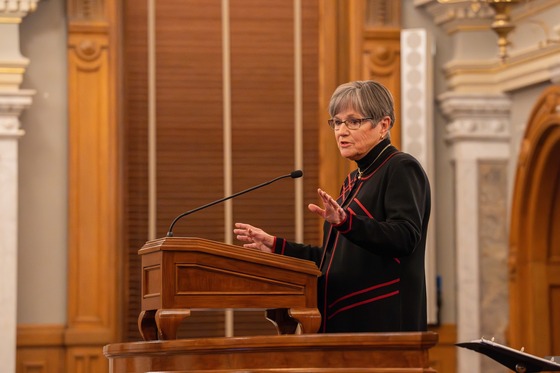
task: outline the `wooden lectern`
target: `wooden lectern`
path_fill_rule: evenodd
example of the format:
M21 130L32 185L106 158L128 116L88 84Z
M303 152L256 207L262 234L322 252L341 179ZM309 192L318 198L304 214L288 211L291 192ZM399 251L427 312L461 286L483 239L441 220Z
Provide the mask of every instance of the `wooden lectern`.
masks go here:
M317 278L321 273L313 262L273 254L198 238L167 237L147 242L140 250L142 269L142 288L141 313L138 320L139 330L144 340L162 340L175 339L179 324L190 315L191 309L200 308L260 308L267 309L267 318L273 322L280 334L293 334L300 325L302 333L314 333L320 328L321 317L317 307Z
M429 366L428 350L437 343L437 333L386 333L314 334L320 326L321 317L317 307L317 277L321 274L313 262L272 254L197 238L168 237L147 242L138 253L142 256L142 311L137 322L144 341L140 342L110 344L104 347L104 355L109 359L109 372L114 373L333 373L369 372L374 373L436 373ZM267 316L276 326L280 335L267 336L176 339L176 332L179 324L195 308L267 308ZM302 334L293 334L299 324Z

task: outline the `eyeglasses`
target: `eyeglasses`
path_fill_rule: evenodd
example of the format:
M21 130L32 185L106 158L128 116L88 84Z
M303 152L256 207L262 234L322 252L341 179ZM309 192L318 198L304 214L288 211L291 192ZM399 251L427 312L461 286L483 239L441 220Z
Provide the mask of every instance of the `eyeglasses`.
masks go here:
M344 123L348 129L353 130L355 130L361 127L363 121L371 120L374 118L370 117L366 117L364 118L348 118L348 119L344 121L337 119L329 119L328 122L329 126L334 130L339 130L342 124Z

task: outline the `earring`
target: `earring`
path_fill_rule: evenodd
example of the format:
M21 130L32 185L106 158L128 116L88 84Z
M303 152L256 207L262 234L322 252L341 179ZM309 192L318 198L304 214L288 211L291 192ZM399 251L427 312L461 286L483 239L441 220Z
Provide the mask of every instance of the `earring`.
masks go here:
M384 136L383 138L383 135L380 135L380 140L383 140Z

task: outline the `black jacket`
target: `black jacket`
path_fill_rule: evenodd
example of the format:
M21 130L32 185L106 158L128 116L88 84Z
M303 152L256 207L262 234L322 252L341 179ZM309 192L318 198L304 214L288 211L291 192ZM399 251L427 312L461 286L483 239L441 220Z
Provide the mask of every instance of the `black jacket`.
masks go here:
M314 261L323 273L319 280L318 306L322 316L321 332L378 332L425 331L427 327L425 271L424 262L427 230L431 203L429 182L425 173L418 161L410 155L399 151L386 139L379 144L367 155L357 162L361 170L368 169L359 180L355 170L346 178L337 201L347 212L347 219L336 227L325 222L322 248L289 242L281 238L276 238L274 252Z

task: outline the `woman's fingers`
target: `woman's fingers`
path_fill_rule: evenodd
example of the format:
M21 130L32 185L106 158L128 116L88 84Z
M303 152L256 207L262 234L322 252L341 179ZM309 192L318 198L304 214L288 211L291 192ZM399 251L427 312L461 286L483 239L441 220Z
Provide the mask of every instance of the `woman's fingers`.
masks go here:
M332 224L337 224L343 221L346 217L346 213L338 203L326 192L319 188L318 191L319 197L320 197L325 208L321 208L317 205L311 204L308 207L311 211L316 213Z
M235 223L235 227L233 231L236 236L237 240L245 242L244 247L258 249L267 252L271 252L274 239L272 236L265 232L261 229L248 224L242 223Z

